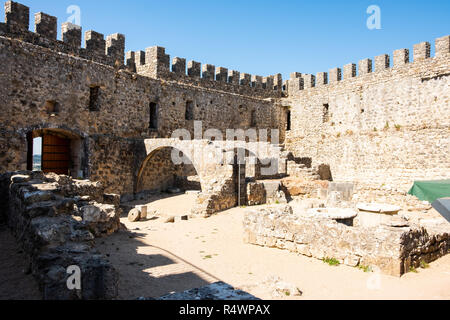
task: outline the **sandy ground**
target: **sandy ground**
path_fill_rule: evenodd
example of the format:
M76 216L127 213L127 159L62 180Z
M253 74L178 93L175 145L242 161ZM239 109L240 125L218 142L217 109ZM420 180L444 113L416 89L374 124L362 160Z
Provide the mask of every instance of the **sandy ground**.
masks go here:
M31 274L25 274L24 271L28 269L27 257L17 244L16 240L6 226L0 224L0 300L38 300L42 298L36 282Z
M419 269L417 273L409 273L400 278L371 273L365 273L358 269L345 266L332 267L318 260L301 256L282 250L265 248L244 244L242 238L242 220L245 209L235 208L219 214L208 219L195 219L169 224L162 223L162 219L133 223L124 218L122 220L129 230L118 233L108 238L97 240L99 250L108 255L110 260L119 271L121 277L119 287L119 299L135 299L139 297L154 297L202 286L219 280L250 293L261 299L275 299L270 290L262 284L268 277L276 276L289 283L296 285L303 293L303 297L285 297L285 299L450 299L450 254L431 264L428 269ZM193 195L183 195L155 201L150 206L167 214L177 215L187 211L192 203Z

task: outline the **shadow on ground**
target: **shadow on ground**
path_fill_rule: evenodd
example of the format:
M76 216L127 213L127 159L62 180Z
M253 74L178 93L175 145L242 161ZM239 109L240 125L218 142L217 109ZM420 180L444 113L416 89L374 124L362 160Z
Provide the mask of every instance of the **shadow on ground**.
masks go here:
M30 273L29 260L12 234L5 224L0 224L0 300L39 300L43 298L38 288L38 284Z
M107 258L113 265L119 273L120 277L119 284L119 299L132 300L142 298L151 298L155 299L167 295L178 293L196 288L201 288L221 281L221 280L178 256L164 249L146 244L142 239L146 234L127 230L123 230L107 238L96 240L96 246Z

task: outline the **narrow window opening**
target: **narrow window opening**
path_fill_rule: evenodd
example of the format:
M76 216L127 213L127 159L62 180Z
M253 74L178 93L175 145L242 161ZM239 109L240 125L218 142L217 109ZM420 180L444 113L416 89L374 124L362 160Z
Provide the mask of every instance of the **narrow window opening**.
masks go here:
M149 128L153 130L157 130L158 126L157 111L157 104L155 103L150 103L150 115L149 124Z
M100 105L99 101L100 91L100 87L98 86L94 86L90 87L90 94L89 107L89 111L94 111L92 112L99 111L100 111Z
M60 111L60 107L58 102L52 100L50 101L46 101L44 107L46 111L49 115L55 115L59 113Z
M286 116L286 131L290 131L291 129L291 111L287 111Z
M329 108L329 104L324 104L323 107L323 123L325 123L329 121L330 119Z
M256 110L253 110L251 113L251 127L257 127L257 123Z
M189 121L194 120L194 105L193 101L187 101L186 106L185 116L185 120Z

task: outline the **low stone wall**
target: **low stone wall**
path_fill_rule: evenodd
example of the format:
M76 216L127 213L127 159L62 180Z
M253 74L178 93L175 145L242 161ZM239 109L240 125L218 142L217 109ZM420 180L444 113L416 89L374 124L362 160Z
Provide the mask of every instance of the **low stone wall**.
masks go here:
M30 258L30 267L32 274L36 278L46 300L110 299L114 299L118 292L118 274L106 258L96 252L93 243L94 238L111 234L120 228L119 195L104 194L104 189L100 183L73 180L67 176L45 175L39 172L16 172L0 175L0 206L1 214ZM68 290L67 281L70 276L67 272L69 266L78 266L81 272L81 290Z
M426 227L417 225L406 227L393 227L388 224L381 224L375 227L365 227L361 225L351 227L329 219L318 217L292 213L292 208L288 206L277 206L273 207L266 207L247 211L244 220L244 241L250 244L287 250L318 259L329 258L334 258L349 266L377 266L383 273L395 276L400 276L409 271L411 267L419 267L422 261L429 263L450 252L450 224Z

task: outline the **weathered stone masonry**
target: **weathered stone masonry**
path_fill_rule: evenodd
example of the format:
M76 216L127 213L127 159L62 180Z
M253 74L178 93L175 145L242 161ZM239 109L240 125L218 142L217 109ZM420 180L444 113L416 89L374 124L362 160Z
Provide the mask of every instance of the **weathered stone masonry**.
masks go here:
M293 212L292 208L266 207L255 210L248 210L244 219L244 241L256 245L286 250L303 255L320 259L334 258L343 263L352 267L361 266L377 267L383 273L395 276L400 276L410 271L410 268L419 268L423 262L429 263L447 254L450 250L449 228L447 224L443 225L429 225L425 224L417 225L397 225L393 223L387 223L376 226L370 226L356 222L351 226L318 216L310 216L303 212Z
M94 238L110 235L120 229L120 195L106 194L100 183L73 180L66 176L60 176L53 174L44 175L40 172L24 172L0 174L0 209L9 226L29 257L30 270L37 280L45 299L55 300L76 299L113 299L117 297L118 289L118 273L105 257L96 252L93 243ZM68 271L69 266L78 266L82 274L81 290L71 290L67 287Z
M326 73L320 73L316 76L294 73L289 81L289 97L283 100L283 104L291 107L292 130L287 133L286 147L297 156L312 158L315 166L322 163L331 164L334 180L353 181L371 185L378 188L386 184L396 191L407 192L414 180L428 180L450 178L450 70L450 35L436 40L435 58L430 56L431 44L426 42L415 45L411 58L408 49L395 50L391 65L389 55L377 56L374 63L369 58L359 62L357 75L355 64L349 64L342 68L335 68Z
M193 134L194 121L202 121L203 131L214 128L224 131L231 128L280 129L281 144L285 140L287 152L292 152L295 157L312 159L314 165L329 164L335 180L349 180L376 186L389 185L403 192L416 179L448 178L450 165L447 155L449 148L449 36L436 39L436 57L430 57L430 43L414 45L414 62L409 62L409 51L405 49L395 51L392 69L388 55L378 56L373 63L370 59L362 60L358 67L352 64L313 76L295 72L285 86L280 75L260 77L179 58L170 59L163 47L152 47L143 51L124 53L125 37L119 33L106 37L94 31L86 31L85 47L81 48L81 28L67 23L62 24L62 40L56 40L57 19L41 12L35 15L35 32L28 31L29 8L11 1L5 3L6 21L0 24L0 103L2 107L0 146L0 171L27 169L27 133L45 131L69 136L79 141L78 157L72 163L73 175L103 182L108 191L131 195L138 190L138 173L146 156L144 139L169 138L175 129L186 128ZM290 124L287 117L290 109Z
M202 121L203 129L216 128L225 132L229 128L249 128L251 124L261 128L277 128L278 121L273 102L267 98L280 96L281 90L265 90L245 84L230 84L208 79L197 79L191 83L180 83L158 80L131 72L123 64L123 56L124 36L113 35L104 42L102 34L87 32L86 48L80 48L81 30L72 26L63 25L63 41L57 40L43 28L39 28L40 34L29 32L26 14L27 8L17 4L8 2L7 10L12 11L0 29L0 55L2 62L0 72L0 102L2 107L0 164L2 172L26 168L27 152L26 134L33 130L46 129L78 137L82 142L83 157L81 165L84 177L103 182L107 190L129 195L136 191L137 173L146 156L143 139L170 137L174 129L185 128L192 130L194 120ZM98 110L90 110L91 90L94 86L99 88ZM157 105L157 128L149 128L151 102ZM193 102L193 117L186 121L186 105ZM57 104L57 110L49 110L48 104ZM253 113L255 123L250 122Z
M390 196L403 194L415 179L450 179L450 35L436 39L435 57L430 57L431 43L415 44L411 60L408 49L396 50L392 58L384 55L320 73L315 76L296 72L284 83L280 74L263 77L176 57L171 60L164 48L155 46L142 51L125 53L125 36L118 33L108 36L89 30L81 47L82 28L66 22L61 25L62 40L57 39L57 18L44 13L36 13L34 32L29 31L29 8L9 0L5 5L5 22L0 24L0 219L6 220L31 258L32 271L42 288L45 298L74 299L114 298L117 294L117 273L105 258L97 254L92 246L92 239L119 230L120 201L131 199L141 192L162 191L174 186L201 189L192 213L206 216L237 205L237 187L242 187L241 200L251 205L286 201L286 193L309 194L323 189L327 182L314 180L343 180L357 182L358 196L374 190L386 192ZM253 244L280 248L319 258L334 257L349 265L373 265L390 274L399 275L422 263L434 260L450 251L448 229L433 226L409 225L348 226L331 220L324 220L263 208L261 212L249 212L244 220L246 241ZM217 164L191 157L192 165L174 165L169 157L173 148L187 155L194 146L203 153L216 150L233 156L237 149L202 136L209 129L217 129L226 137L226 129L279 129L280 142L270 141L263 144L265 151L258 161L275 158L278 171L262 178L260 162L250 163L250 151L245 164L238 166L229 162ZM68 143L67 159L49 159L59 165L66 160L71 178L28 171L32 163L32 139L41 136L54 136ZM66 267L78 264L83 270L83 291L66 291ZM184 141L171 136L176 129L187 129L195 141ZM200 120L202 137L194 137L194 124ZM251 144L241 141L240 148L249 151Z

